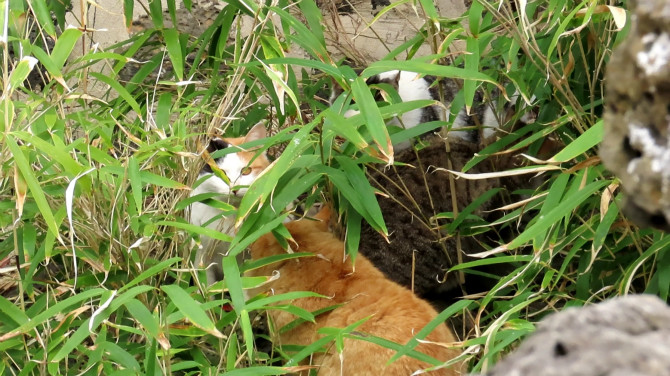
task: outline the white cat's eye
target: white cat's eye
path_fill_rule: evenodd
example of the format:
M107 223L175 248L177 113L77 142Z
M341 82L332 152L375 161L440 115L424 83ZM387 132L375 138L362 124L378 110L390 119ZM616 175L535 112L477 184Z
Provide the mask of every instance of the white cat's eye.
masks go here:
M245 176L250 174L252 172L252 168L250 167L246 167L241 170L241 175Z

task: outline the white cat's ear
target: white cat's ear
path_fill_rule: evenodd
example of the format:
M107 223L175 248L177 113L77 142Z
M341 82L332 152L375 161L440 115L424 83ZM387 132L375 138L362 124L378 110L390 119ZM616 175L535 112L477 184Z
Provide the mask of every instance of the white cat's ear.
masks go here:
M253 127L250 130L245 137L244 142L249 142L259 140L267 137L267 131L263 123L259 122Z
M399 89L399 82L401 77L402 71L398 70L397 73L391 82L391 84L397 92Z

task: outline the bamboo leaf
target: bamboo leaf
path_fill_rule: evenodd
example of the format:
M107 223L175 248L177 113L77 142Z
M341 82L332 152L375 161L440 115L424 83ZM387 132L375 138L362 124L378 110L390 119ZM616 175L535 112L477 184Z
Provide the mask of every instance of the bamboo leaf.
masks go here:
M0 311L12 320L19 326L28 323L30 319L26 314L13 303L8 300L2 296L0 296ZM8 328L2 328L5 329L10 329ZM9 324L5 322L4 324Z
M146 307L143 303L136 299L131 299L124 304L128 310L129 313L134 317L137 322L141 324L154 339L157 339L159 334L159 324L156 319Z
M161 29L164 27L163 20L162 5L160 0L149 0L149 7L151 18L154 24L157 29Z
M59 36L51 53L51 59L58 69L61 70L67 60L70 56L75 45L83 33L82 31L76 28L69 27Z
M403 356L406 355L419 344L418 340L425 339L427 335L431 333L438 325L443 325L446 320L460 311L465 310L474 302L470 300L460 300L450 306L442 312L423 328L386 363L389 364Z
M361 77L365 79L377 74L394 70L399 70L415 72L420 74L461 79L467 79L476 81L487 82L495 85L504 92L504 88L491 77L483 73L453 66L445 66L417 61L379 61L372 64L361 73Z
M384 235L388 235L388 231L386 227L382 213L376 198L374 189L373 189L360 166L355 163L348 157L343 157L339 156L335 158L338 162L342 171L346 174L351 186L359 197L359 202L361 202L364 208L364 217L374 227L379 229Z
M81 292L54 304L48 308L34 316L30 320L11 332L4 336L0 336L0 342L6 338L4 337L11 337L17 334L27 333L36 327L45 323L50 318L60 313L66 313L73 307L80 304L82 302L93 298L102 294L108 290L100 288L96 288ZM88 331L88 328L84 326L84 330Z
M166 47L168 52L169 57L172 63L174 71L178 81L183 81L184 65L184 60L183 56L182 49L179 39L179 34L176 29L171 28L163 30L163 34L165 38Z
M21 86L30 73L34 68L38 61L38 60L33 57L29 56L24 56L21 60L11 72L9 79L9 88L10 92L17 88Z
M160 287L168 296L177 309L197 327L218 338L226 338L223 334L217 330L213 323L202 308L200 303L194 300L181 286L175 285L164 285Z
M354 80L351 86L354 98L359 107L364 123L376 145L377 145L383 156L383 160L389 165L393 163L393 147L387 129L375 100L363 79L360 77Z
M29 3L31 6L36 18L38 21L40 26L52 37L56 37L56 31L51 16L48 6L45 0L31 0ZM4 19L2 23L6 22Z
M131 281L125 284L117 291L121 294L125 290L130 288L136 285L140 282L145 280L155 275L169 267L171 265L181 261L181 257L174 257L169 259L152 266L146 270L141 273Z
M50 206L47 201L46 197L31 167L22 150L17 144L13 134L6 134L5 139L6 143L23 178L31 193L50 232L62 242L59 232L59 226L55 220Z
M123 0L123 11L125 24L126 28L130 28L133 18L134 0Z
M529 227L515 239L506 246L506 249L513 249L524 244L535 237L544 232L561 218L567 215L595 192L609 184L609 181L596 181L583 188L561 202L561 205L556 206L543 217L540 218L536 223Z
M169 221L159 221L155 224L160 225L170 226L181 229L201 235L204 235L213 239L219 240L223 242L231 242L232 238L228 235L224 233L211 229L183 222Z
M140 175L140 171L138 162L135 157L131 156L128 160L128 178L130 183L132 196L133 197L137 212L140 214L142 213L143 200L142 193L142 188L143 184Z
M100 73L94 72L88 73L93 77L110 86L113 90L117 92L122 99L140 116L143 114L139 105L136 101L124 87L117 81L111 77Z
M588 129L576 139L569 144L562 150L550 159L548 162L553 163L560 163L569 161L590 150L602 141L604 130L603 121L601 120Z

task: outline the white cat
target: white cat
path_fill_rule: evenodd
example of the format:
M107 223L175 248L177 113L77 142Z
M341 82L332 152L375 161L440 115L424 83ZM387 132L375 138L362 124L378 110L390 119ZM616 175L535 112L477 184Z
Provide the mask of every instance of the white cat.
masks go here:
M258 123L245 136L234 138L215 138L210 141L207 150L209 154L232 147L235 151L213 160L217 167L228 177L229 183L217 176L210 165L206 164L199 174L199 181L205 179L192 191L191 196L207 193L216 193L220 194L215 199L237 206L249 187L270 164L265 152L259 154L257 150L245 150L239 147L245 143L265 138L267 134L264 124ZM221 264L222 258L228 251L229 243L218 241L205 236L201 236L201 245L196 254L196 266L206 268L208 285L223 279L223 274ZM202 226L225 233L231 237L235 236L234 225L235 217L223 215L221 210L200 202L196 202L190 205L190 224Z

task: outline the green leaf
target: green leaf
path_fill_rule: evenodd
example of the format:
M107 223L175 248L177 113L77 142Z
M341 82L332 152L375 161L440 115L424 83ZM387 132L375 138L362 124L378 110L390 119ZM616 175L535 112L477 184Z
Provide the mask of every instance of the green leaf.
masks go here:
M168 130L170 125L170 115L172 112L172 95L168 92L160 95L158 103L158 107L156 115L156 124L159 128L164 130Z
M277 375L282 375L292 373L293 371L289 369L281 367L261 366L250 366L252 367L240 368L225 372L225 376L254 376Z
M51 16L48 6L45 0L31 0L29 4L30 4L39 23L40 27L46 31L49 35L55 38L56 36L56 31ZM6 19L1 22L6 22Z
M293 253L284 253L270 256L255 260L250 260L245 262L240 268L240 272L245 272L259 268L268 265L279 262L296 258L305 257L313 257L314 254L306 252L295 252Z
M347 219L345 246L346 252L351 258L352 263L354 263L359 249L361 233L361 222L362 218L360 214L355 210L347 210Z
M622 195L620 193L614 201L610 204L607 211L596 229L593 239L593 245L592 249L596 252L605 244L605 238L609 235L611 227L614 222L618 217L619 213L620 201Z
M200 303L196 301L179 285L164 285L160 287L168 296L177 309L197 327L218 338L226 338L223 334L217 330L214 324L210 319L202 308Z
M140 171L139 173L140 179L143 183L155 185L173 189L179 189L190 190L191 188L179 182L173 180L153 173L148 171ZM118 176L122 177L125 175L125 171L123 167L119 166L104 166L101 170L106 172L110 172Z
M236 257L234 256L228 255L222 258L222 268L224 276L224 280L230 294L233 306L236 312L240 312L246 307L243 292L243 285Z
M362 213L365 218L375 229L379 229L384 235L388 235L388 231L386 227L382 213L376 198L375 192L360 166L355 163L348 157L339 156L335 158L340 165L341 170L346 174L351 186L359 197L359 202L361 202L364 209Z
M601 142L604 132L603 121L600 120L588 129L576 139L569 144L562 150L549 160L551 162L560 162L560 163L569 161L590 150Z
M22 325L28 323L30 319L22 310L13 303L8 300L2 296L0 296L0 310L5 315L12 319L17 325ZM7 325L6 321L3 325ZM9 329L5 327L4 329Z
M142 114L141 108L134 98L130 94L116 79L110 76L95 72L88 72L93 77L110 86L113 90L117 92L122 99L135 111L138 116L141 116ZM159 2L159 0L155 0Z
M139 324L141 324L154 339L158 338L159 332L159 324L157 320L146 307L143 303L136 299L131 299L124 304L128 310L128 311L135 319Z
M478 1L480 0L476 0L472 2L468 11L468 23L471 33L475 38L479 35L482 19L483 5ZM473 52L468 48L467 50L470 52ZM472 37L468 37L469 40Z
M467 53L464 58L465 62L465 69L470 72L477 73L479 72L480 53L479 43L479 39L469 36L466 41L466 47ZM466 79L463 84L463 90L466 109L469 114L474 101L476 90L478 86L478 82L474 80ZM475 7L475 3L479 5L476 0L471 6ZM471 13L473 10L471 7Z
M487 191L480 196L475 200L469 204L461 211L453 222L446 227L447 234L454 234L459 225L471 214L477 209L485 202L486 202L501 190L501 188L495 188Z
M358 76L353 82L351 86L353 96L357 103L365 125L370 133L374 142L379 148L383 156L383 160L390 164L393 162L393 149L386 126L375 100L364 79Z
M128 160L128 178L130 183L132 195L138 214L142 214L143 201L142 188L143 184L140 176L140 172L139 165L137 159L132 155Z
M428 17L433 20L436 20L440 17L438 12L435 6L434 1L430 0L419 0L421 7L425 13L427 17Z
M316 59L316 60L324 62L329 61L329 55L324 44L322 44L323 40L318 38L319 33L315 34L305 25L292 15L280 8L276 7L269 7L270 10L274 12L296 32L288 34L288 38L302 47Z
M165 260L153 266L139 274L139 275L129 282L123 285L118 291L120 294L124 291L153 276L166 269L172 265L182 260L180 257L174 257L167 260Z
M139 374L141 367L139 363L135 358L135 357L125 350L118 345L112 342L104 342L100 344L104 349L105 354L115 363L121 367L130 371L134 374Z
M312 36L313 35L319 43L320 46L326 46L325 37L324 38L323 27L324 24L322 12L317 6L316 2L312 1L300 1L298 5L302 11L302 15L306 18L307 23Z
M190 232L196 233L200 235L204 235L211 238L225 242L230 242L234 239L231 236L216 230L208 228L190 224L190 223L171 221L158 221L155 225L160 225L171 226L176 228L180 228Z
M575 16L584 6L590 2L595 6L598 3L587 0L583 0L579 5L575 6L572 10L561 22L557 29L552 31L553 37L548 48L547 52L545 56L550 57L552 56L553 52L556 47L559 39L562 35Z
M296 133L279 158L273 162L270 168L266 169L262 175L251 185L240 203L235 226L238 227L245 219L250 212L258 205L263 205L271 196L275 189L280 178L283 176L308 148L313 146L312 136L311 132L322 116L318 116L315 120L305 125Z
M431 333L438 325L444 325L447 319L460 311L467 309L474 301L469 300L461 300L453 304L443 311L423 328L386 363L389 364L403 356L408 354L408 352L418 345L420 340L425 339L427 335Z
M508 249L513 249L524 244L528 241L545 232L549 227L554 225L559 219L567 215L595 192L602 188L610 183L609 181L597 181L589 184L572 195L564 199L561 204L555 207L544 216L539 219L536 223L529 227L505 247Z
M283 294L273 295L255 300L247 304L246 308L250 311L266 307L269 308L272 304L283 301L291 301L303 298L316 297L328 299L329 297L313 292L307 291L294 291L286 293ZM306 317L311 317L311 321L313 321L313 316L310 314L302 318L307 319Z
M174 71L178 81L183 81L184 65L184 61L182 52L182 48L179 39L179 34L176 29L171 28L163 30L163 33L169 57L172 63Z
M51 59L60 71L70 56L75 45L83 33L82 31L77 28L67 28L58 38L51 53Z
M61 67L54 63L54 62L48 54L37 45L30 45L30 53L39 60L39 61L53 78L62 84L64 83L63 78L62 72L60 71Z
M504 88L491 77L483 73L453 66L446 66L416 61L379 61L372 64L361 73L361 77L365 79L377 74L394 70L399 70L415 72L426 75L463 79L467 79L476 81L487 82L495 85L504 92Z
M11 72L9 79L10 84L9 89L11 91L23 85L24 80L26 79L37 63L37 59L33 57L29 56L24 56L21 60Z
M180 201L175 207L176 210L182 210L186 208L192 204L196 202L200 202L225 212L224 215L228 215L236 213L236 208L232 205L228 203L218 200L214 199L216 197L220 197L222 194L215 192L211 192L209 193L204 193L192 196Z
M134 0L123 0L123 11L125 24L126 28L130 28L133 18Z
M5 135L5 140L8 147L20 172L28 187L50 232L51 233L62 242L59 232L59 226L55 220L50 206L42 189L36 177L33 172L34 170L16 142L13 134L10 133Z
M45 324L46 320L58 314L64 313L68 313L73 306L80 306L81 302L91 299L108 291L101 288L96 288L81 292L58 302L50 306L38 314L31 318L31 320L23 324L18 328L12 331L16 333L27 333L39 325Z
M239 311L240 322L245 343L247 352L247 356L251 359L254 359L253 355L254 350L254 335L248 311L246 308Z
M154 24L157 29L161 29L164 27L163 20L162 5L160 0L149 0L149 7L151 18Z

